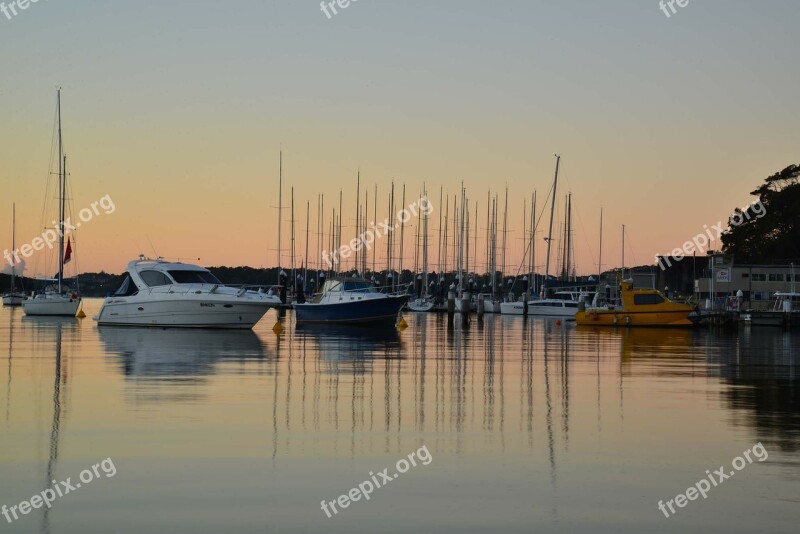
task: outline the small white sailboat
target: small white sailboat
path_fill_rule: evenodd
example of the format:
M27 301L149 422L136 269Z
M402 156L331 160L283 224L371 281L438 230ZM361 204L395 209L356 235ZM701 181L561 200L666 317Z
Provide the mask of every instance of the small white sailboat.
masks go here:
M422 263L422 274L417 276L416 298L408 302L407 306L410 311L419 312L428 312L432 310L434 306L434 297L429 294L428 251L428 218L427 211L423 213L423 235L422 254L423 258ZM427 200L427 190L424 190L423 195Z
M3 306L21 306L25 298L24 294L20 292L17 292L16 283L16 261L12 258L11 267L11 280L10 291L2 296L2 302ZM16 250L15 238L16 228L15 204L13 204L12 211L12 251Z
M128 274L117 292L105 300L99 312L93 319L100 325L167 327L251 329L271 308L281 306L280 297L267 293L223 285L212 273L203 267L158 259L154 260L142 256L129 263L127 269Z
M59 211L58 232L59 237L58 260L58 273L55 279L47 280L53 282L42 291L23 301L22 305L25 314L35 316L75 316L81 306L81 299L77 291L73 291L63 283L64 277L64 266L71 261L72 252L71 243L68 239L65 247L64 229L67 188L66 156L64 155L61 116L61 93L60 88L57 93L58 137L58 207Z

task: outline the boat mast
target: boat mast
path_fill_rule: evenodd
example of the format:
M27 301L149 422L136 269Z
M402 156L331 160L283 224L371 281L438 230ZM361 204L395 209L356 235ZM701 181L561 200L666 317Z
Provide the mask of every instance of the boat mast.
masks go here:
M281 256L282 250L281 251L282 210L282 149L279 152L279 195L278 218L278 238L277 259L278 273L279 279L282 266Z
M398 287L402 283L403 271L404 240L405 217L402 217L401 222L400 247L399 253L399 257L398 280L397 278ZM402 205L405 208L406 203L406 187L404 183L403 185Z
M530 284L529 291L536 288L535 279L535 236L536 224L535 220L536 214L536 193L535 189L532 195L530 230L529 244L530 250L529 268L530 276ZM529 294L526 298L530 296Z
M310 210L310 201L307 201L306 233L306 238L305 251L303 265L303 291L305 291L307 280L308 264L309 236Z
M498 198L496 194L495 197L492 201L491 242L490 270L491 280L492 302L495 302L497 285L497 250L496 252L497 244L497 206Z
M65 162L63 152L63 144L61 114L61 89L59 88L57 93L58 123L59 168L59 232L59 250L58 293L61 294L64 262L64 229L65 203L64 199L65 193Z
M428 219L428 211L426 210L423 214L423 249L422 253L423 255L423 279L424 287L422 291L422 295L428 296ZM427 204L427 191L424 183L423 186L423 195L426 200L426 206Z
M625 258L625 226L623 223L622 228L622 268L621 266L622 279L624 280Z
M356 220L355 224L356 232L359 232L360 224L361 224L360 213L361 206L360 205L360 168L357 175L357 184L356 205L357 209L356 214ZM355 247L355 257L354 261L356 270L360 270L359 255L359 249L362 247Z
M600 242L599 249L598 272L598 277L597 281L598 287L598 293L600 288L600 283L602 272L602 256L603 234L603 209L601 206L600 221Z
M459 222L459 236L458 259L458 277L459 283L458 288L458 297L461 301L463 293L463 274L464 230L465 208L465 192L462 181L461 190L461 200Z
M16 251L15 241L16 223L15 206L15 202L12 205L12 251ZM11 266L11 291L12 297L15 292L15 269L16 261L12 261Z
M442 273L444 272L442 268L442 212L441 208L443 193L443 188L444 187L440 186L440 201L438 207L439 214L438 237L438 241L437 245L438 251L437 266ZM438 283L438 279L434 282Z
M293 288L296 280L296 268L295 245L295 235L294 200L294 188L292 185L291 190L291 219L290 223L291 235L291 245L290 256L292 275L292 279L291 284Z
M568 204L567 227L567 242L566 261L567 271L566 269L567 280L569 280L572 275L572 245L573 247L572 238L572 216L571 193L568 193Z
M501 275L501 295L505 289L505 285L503 279L506 267L506 260L507 238L507 226L508 204L508 188L506 185L505 192L505 200L503 224L502 239L502 248Z
M551 252L553 222L556 199L558 175L560 163L560 156L556 155L557 160L552 195L551 206L551 210L548 235L547 240L547 249L546 260L545 279L542 286L541 298L546 298L546 287L549 277L549 272Z
M372 224L374 225L377 220L377 184L375 184L374 189L374 215ZM372 264L372 270L373 276L375 275L376 263L376 257L377 247L373 247Z

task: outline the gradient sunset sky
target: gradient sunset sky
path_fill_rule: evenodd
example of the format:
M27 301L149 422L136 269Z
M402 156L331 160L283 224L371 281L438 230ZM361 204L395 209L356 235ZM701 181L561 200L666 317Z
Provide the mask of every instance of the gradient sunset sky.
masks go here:
M426 182L435 208L430 233L438 229L439 186L452 198L463 181L472 204L479 202L479 262L482 266L487 191L509 190L509 270L516 270L522 248L522 204L536 188L541 211L551 184L557 152L563 159L559 204L572 191L578 272L596 272L600 207L605 209L604 268L620 264L620 226L628 225L627 265L653 263L653 255L671 250L752 200L749 194L767 176L800 160L798 38L799 3L795 0L691 2L667 19L656 0L582 1L358 0L329 20L316 0L204 1L39 0L10 20L0 15L0 251L10 247L11 203L17 201L17 245L40 235L57 86L62 86L64 129L76 209L110 194L117 211L85 223L78 235L80 270L119 272L140 252L152 255L148 237L160 256L201 259L203 265L274 266L276 259L279 148L284 153L284 207L294 185L299 258L304 254L306 201L311 203L311 234L316 232L317 194L325 194L325 229L342 188L345 206L345 241L354 235L356 172L361 169L362 193L378 185L378 220L387 217L389 183L406 184L408 205ZM413 220L406 235L405 267L413 263ZM546 214L537 237L537 264L542 265ZM284 211L284 264L288 264L289 210Z

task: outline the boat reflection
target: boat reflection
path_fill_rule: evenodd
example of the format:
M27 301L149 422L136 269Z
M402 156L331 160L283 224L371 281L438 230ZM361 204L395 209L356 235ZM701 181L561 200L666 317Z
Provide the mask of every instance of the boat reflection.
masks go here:
M322 359L326 361L351 361L361 359L381 359L399 357L401 344L401 337L396 327L392 325L386 327L378 326L373 327L300 323L295 325L293 342L311 341Z
M215 331L205 330L161 329L130 327L96 327L108 358L115 360L127 381L142 387L134 390L138 400L192 400L200 397L200 389L187 387L182 391L177 387L183 385L190 386L205 382L210 375L214 375L218 364L222 362L239 363L264 360L267 356L261 339L251 330L225 330ZM228 374L235 374L237 370L227 370ZM158 388L166 383L170 388Z

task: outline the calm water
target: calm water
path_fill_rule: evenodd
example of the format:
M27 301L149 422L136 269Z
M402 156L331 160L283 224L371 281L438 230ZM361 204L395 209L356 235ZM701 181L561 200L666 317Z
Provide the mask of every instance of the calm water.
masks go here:
M391 331L294 328L290 315L280 339L271 331L277 312L271 311L252 333L98 328L91 319L101 301L87 301L85 320L26 318L20 310L0 310L0 505L14 506L60 481L78 482L80 472L110 457L117 474L109 478L101 468L93 481L10 524L0 515L0 532L114 533L413 532L797 532L800 514L800 336L767 330L728 335L692 331L586 330L550 321L497 317L448 330L445 316L407 316L408 330ZM729 472L732 460L761 441L769 459L753 463L667 519L658 507L724 464ZM397 461L425 446L432 460L418 465L329 519L319 505L335 499L387 467L394 473Z

